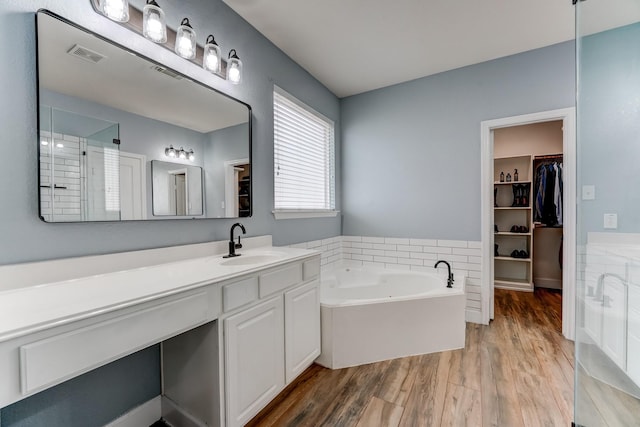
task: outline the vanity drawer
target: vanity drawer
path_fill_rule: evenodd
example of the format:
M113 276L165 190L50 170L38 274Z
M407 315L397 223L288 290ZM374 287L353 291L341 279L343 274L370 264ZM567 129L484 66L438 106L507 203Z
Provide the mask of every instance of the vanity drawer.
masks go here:
M253 278L246 279L223 286L222 290L223 302L223 310L227 312L254 301L258 300L259 296L258 283L258 277L251 277Z
M320 259L321 258L317 257L311 260L303 262L303 277L305 281L312 279L320 275Z
M138 350L185 331L206 322L208 305L207 294L203 292L196 294L73 331L21 346L20 353L21 391L23 395L51 386Z
M292 265L259 276L259 294L261 298L294 285L302 281L302 263L296 263Z

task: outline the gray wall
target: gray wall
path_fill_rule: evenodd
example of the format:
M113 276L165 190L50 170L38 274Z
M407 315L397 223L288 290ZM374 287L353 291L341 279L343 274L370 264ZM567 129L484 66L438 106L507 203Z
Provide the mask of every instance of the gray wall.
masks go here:
M578 189L583 185L596 185L596 200L580 201L578 212L579 243L586 243L586 233L592 231L640 233L640 177L638 173L640 156L640 55L640 24L635 24L581 39L579 69L580 73L579 90L580 102L578 112ZM603 217L604 213L618 213L618 230L603 229Z
M213 32L226 53L231 48L236 48L244 64L243 84L235 86L178 57L173 53L125 29L94 12L89 0L3 0L0 4L0 88L0 126L3 130L0 147L4 151L18 151L0 173L0 177L12 184L0 186L0 196L4 206L11 206L0 211L0 233L5 243L0 246L0 264L114 252L224 239L233 220L181 220L178 227L169 227L157 222L144 222L92 224L44 224L37 218L37 172L35 36L34 13L38 8L47 8L77 23L243 101L253 107L254 199L254 216L244 221L249 235L273 234L275 244L285 244L340 235L340 218L275 221L271 212L273 208L273 147L272 92L274 82L339 124L339 101L334 95L219 0L165 0L162 5L172 26L184 17L188 17L201 38ZM144 2L135 0L134 4L140 6Z
M343 235L358 235L471 240L480 240L481 232L480 179L480 122L486 120L573 106L575 97L574 43L569 42L458 69L346 98L341 100L342 146Z
M179 58L171 52L119 26L94 12L89 0L1 0L0 8L0 127L3 133L0 143L0 151L13 153L0 172L0 177L5 184L0 187L0 237L0 264L97 254L226 239L232 220L170 220L176 227L168 227L164 221L86 224L47 224L38 220L36 68L34 12L40 8L46 8L98 33L247 103L253 107L254 216L243 220L249 236L273 234L275 244L285 244L330 237L340 234L340 218L279 221L273 220L273 147L272 92L275 83L339 124L339 101L335 96L219 0L163 0L162 5L173 28L184 17L189 17L201 43L207 34L213 33L225 52L235 47L244 64L243 84L234 86ZM116 364L118 376L103 368L81 377L66 388L52 388L52 398L40 394L1 410L2 426L44 426L87 427L114 418L160 390L156 375L152 393L140 392L126 398L123 405L115 405L132 385L134 375L138 370L133 357L127 357ZM154 347L140 353L145 363L159 376L158 349ZM109 386L99 398L85 399L92 390L101 388L108 382ZM144 1L136 0L132 4L142 7ZM337 134L337 153L341 135Z

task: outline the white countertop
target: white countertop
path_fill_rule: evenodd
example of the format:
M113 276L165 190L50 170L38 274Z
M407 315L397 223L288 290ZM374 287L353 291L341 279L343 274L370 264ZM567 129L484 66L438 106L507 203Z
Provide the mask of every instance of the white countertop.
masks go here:
M226 261L221 254L102 274L62 281L0 291L0 342L48 328L112 311L202 286L222 281L310 256L319 252L305 249L278 247L263 247L237 251L246 257L267 253L278 256L275 261L243 265L222 265Z

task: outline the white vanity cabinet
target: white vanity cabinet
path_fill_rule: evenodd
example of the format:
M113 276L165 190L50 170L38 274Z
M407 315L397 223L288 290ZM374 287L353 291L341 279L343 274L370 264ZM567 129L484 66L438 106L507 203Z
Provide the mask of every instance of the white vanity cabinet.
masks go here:
M185 425L185 418L192 418L204 425L242 426L255 416L281 391L310 365L320 353L320 312L319 289L320 255L312 255L302 259L257 271L221 284L223 312L216 323L215 331L190 331L163 344L164 396L170 401L163 415L172 425ZM216 371L221 373L220 377L202 375L202 372ZM219 411L210 410L219 403Z
M319 287L318 280L291 290L285 293L285 329L286 361L285 365L286 383L288 384L306 369L320 354L320 314Z
M302 263L294 263L260 274L259 279L260 294L265 296L259 303L230 316L224 320L226 427L242 426L263 408L288 384L311 365L320 352L319 257Z
M627 298L626 291L626 284L618 280L614 280L605 279L603 286L603 304L602 327L602 349L621 369L626 370L626 342L627 338L626 329L626 318L625 320Z
M284 322L284 309L282 297L277 296L232 316L224 320L224 325L226 409L228 426L244 425L284 387L284 359L285 355L283 326Z

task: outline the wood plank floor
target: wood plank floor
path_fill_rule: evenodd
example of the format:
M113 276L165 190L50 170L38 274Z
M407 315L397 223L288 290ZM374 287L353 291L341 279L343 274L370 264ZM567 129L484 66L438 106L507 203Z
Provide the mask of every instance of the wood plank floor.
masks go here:
M333 370L313 365L250 422L248 426L355 426L359 427L402 426L428 427L433 426L570 426L573 418L573 382L574 374L573 343L563 338L561 332L561 293L538 289L533 294L495 289L495 320L488 326L467 323L465 349L391 360L357 367Z

